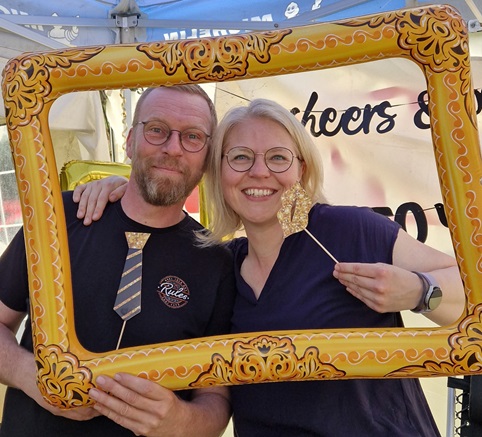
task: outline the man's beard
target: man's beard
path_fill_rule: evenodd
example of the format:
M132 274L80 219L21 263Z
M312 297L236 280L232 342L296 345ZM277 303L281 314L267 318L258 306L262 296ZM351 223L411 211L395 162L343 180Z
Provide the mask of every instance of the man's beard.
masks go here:
M177 160L165 159L161 162L169 167L179 169L183 177L181 181L176 181L168 177L157 174L155 176L151 175L153 159L147 158L141 161L135 158L132 161L132 172L140 192L144 200L148 203L155 206L170 206L180 202L184 202L201 180L203 172L201 171L194 174L189 167L179 167Z

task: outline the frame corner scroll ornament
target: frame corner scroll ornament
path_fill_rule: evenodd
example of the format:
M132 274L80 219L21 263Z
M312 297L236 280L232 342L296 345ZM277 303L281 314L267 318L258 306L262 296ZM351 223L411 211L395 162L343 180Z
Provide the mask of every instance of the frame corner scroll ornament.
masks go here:
M88 393L99 374L111 375L123 371L149 378L171 389L287 380L434 376L481 373L482 292L481 213L482 179L474 95L470 79L470 63L466 25L456 10L449 6L428 6L276 31L184 41L75 48L23 55L10 61L3 72L2 88L5 101L7 126L15 165L23 216L28 265L33 338L39 388L50 403L67 409L90 404ZM210 82L272 76L337 67L397 57L409 59L419 66L426 78L434 153L448 223L467 298L465 313L455 325L437 328L350 329L240 334L123 349L95 354L83 349L75 335L70 265L61 194L48 123L48 113L53 102L62 94L77 91Z
M44 398L52 405L61 408L72 408L94 404L88 395L88 391L94 387L92 383L92 371L87 367L80 365L78 358L74 355L64 351L56 345L52 345L46 346L40 343L35 351L35 359L38 371L37 374L37 384L40 391Z

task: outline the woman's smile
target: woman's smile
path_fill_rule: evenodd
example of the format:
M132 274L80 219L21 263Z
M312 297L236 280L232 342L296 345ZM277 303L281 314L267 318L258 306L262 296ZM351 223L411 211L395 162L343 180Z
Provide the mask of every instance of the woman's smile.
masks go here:
M249 197L253 197L258 198L272 196L275 192L276 194L277 190L269 189L248 188L241 191Z

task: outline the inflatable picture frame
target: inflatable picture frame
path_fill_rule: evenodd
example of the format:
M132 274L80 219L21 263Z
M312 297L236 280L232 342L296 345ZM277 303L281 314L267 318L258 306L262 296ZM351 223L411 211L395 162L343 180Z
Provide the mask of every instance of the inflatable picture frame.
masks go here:
M99 374L113 375L120 370L142 376L172 389L275 381L320 379L428 377L480 373L482 369L482 275L482 173L466 26L458 12L450 6L428 6L303 27L191 40L77 48L22 55L10 61L4 70L3 85L7 122L22 206L28 262L34 353L38 369L38 387L49 402L65 409L93 403L87 394ZM267 332L223 336L124 349L98 354L84 349L75 335L69 254L59 180L49 131L48 114L52 104L60 95L76 91L215 82L301 72L366 62L395 57L407 58L419 66L427 81L434 154L450 231L466 293L466 310L456 324L439 328L344 329L336 330Z

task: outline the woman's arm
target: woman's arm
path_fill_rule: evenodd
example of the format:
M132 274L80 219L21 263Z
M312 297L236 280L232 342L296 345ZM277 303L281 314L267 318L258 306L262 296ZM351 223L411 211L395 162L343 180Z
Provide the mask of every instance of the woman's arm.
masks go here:
M74 202L79 203L77 215L78 219L83 219L84 225L89 225L94 221L98 220L102 215L106 205L109 202L114 202L120 199L125 193L127 185L127 179L120 176L110 176L106 178L90 182L86 184L79 185L74 189L73 198Z
M393 265L379 263L375 264L357 263L338 263L335 267L334 276L339 279L342 284L346 286L348 291L375 311L382 312L395 312L414 309L421 300L425 287L421 280L413 271L428 273L434 278L442 290L443 294L441 303L435 310L423 314L428 318L439 325L447 325L456 321L462 314L465 304L465 293L455 258L418 241L404 231L400 229L393 251Z

